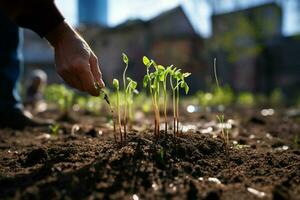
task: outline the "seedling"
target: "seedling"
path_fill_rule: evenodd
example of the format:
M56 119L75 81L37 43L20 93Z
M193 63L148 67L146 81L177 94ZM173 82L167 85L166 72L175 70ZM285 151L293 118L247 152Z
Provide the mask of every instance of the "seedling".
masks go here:
M133 103L133 93L137 91L136 89L137 85L137 82L128 77L127 78L128 84L126 90L126 95L127 99L125 99L126 103L127 101L128 111L129 116L128 114L129 123L131 124L132 122L132 106L131 106Z
M121 119L120 104L120 96L119 81L117 79L113 79L113 85L116 91L117 95L116 106L117 112L118 124L120 136L121 144L123 143L122 129L121 126ZM116 135L116 132L115 130L115 134ZM115 138L117 137L115 136Z
M162 65L158 65L152 60L150 61L145 55L143 58L143 62L146 67L146 74L144 77L143 86L148 87L151 97L155 115L155 130L154 132L156 136L159 136L159 132L160 116L159 102L160 92L160 83L162 83L163 91L163 102L165 122L165 133L167 133L167 77L170 76L170 85L172 90L173 98L173 104L174 126L174 136L178 131L179 107L179 101L180 91L179 93L180 88L184 88L186 95L189 90L188 84L184 81L191 73L180 73L181 69L173 68L173 65L166 68ZM155 70L154 72L150 73L151 66L153 66Z
M127 90L126 78L126 74L128 67L129 60L126 54L124 53L122 53L123 59L124 64L125 62L125 68L123 72L123 89L125 97L124 96L125 101L124 108L124 136L126 139L127 129L126 131L127 121L127 104L128 106L127 98L127 94L126 90Z
M67 113L71 108L73 103L74 97L74 93L63 85L58 84L54 84L49 86L48 86L45 91L45 97L47 101L54 102L58 103L60 110L64 112L62 113Z
M102 97L106 102L110 108L111 112L113 112L113 110L111 106L109 98L106 92L101 87L99 82L95 82L94 84L96 89L98 90L100 97Z
M49 126L51 136L52 135L58 135L60 129L60 125L58 124L54 124Z
M137 84L137 82L126 76L126 74L128 67L129 60L126 54L124 53L122 53L123 59L124 64L125 62L125 68L123 74L123 82L124 100L124 116L123 121L124 119L124 140L126 140L127 130L128 112L129 114L131 109L130 105L131 105L130 101L134 101L132 100L133 96L133 92L136 90Z
M120 96L120 85L118 80L117 79L113 79L113 85L116 91L117 95L116 100L116 105L118 122L119 132L120 130L120 134L121 146L123 143L123 141L126 141L127 130L127 126L128 112L129 114L131 109L130 105L131 105L130 101L133 101L133 93L136 89L137 85L137 82L126 76L126 74L128 67L128 63L129 61L127 56L124 52L122 55L123 57L123 61L126 65L123 74L123 83L124 101L123 121L124 121L123 127L124 135L122 133L121 115Z
M160 78L161 83L162 81L163 89L163 98L164 114L165 131L165 134L167 134L168 125L167 124L167 78L170 73L172 69L173 65L172 65L168 67L167 68L167 69L162 72Z
M217 120L218 118L219 123L221 126L221 133L224 145L224 149L226 154L227 162L229 162L229 132L228 128L225 127L225 118L223 112L221 115L217 115ZM214 75L216 83L218 90L221 90L218 79L217 72L216 61L216 57L214 60Z
M187 94L189 90L189 86L188 85L185 81L185 78L189 77L192 74L190 73L183 73L182 74L181 69L173 68L170 73L170 85L172 90L173 108L173 121L174 131L174 135L175 137L178 133L179 129L179 104L180 92L180 88L183 88L185 92L185 94Z
M97 89L100 95L100 97L101 97L105 100L108 105L110 109L112 121L113 122L114 136L115 142L117 142L116 132L116 128L115 117L113 108L111 104L108 96L106 92L101 87L99 82L95 82L94 84L96 89Z
M144 76L143 85L146 89L148 86L151 97L155 115L155 126L154 133L157 138L159 136L160 124L160 119L159 104L160 84L160 74L164 71L164 67L160 65L158 65L152 60L150 61L145 55L143 58L143 62L146 67L146 75ZM155 70L154 72L150 73L150 67L153 66L154 66Z

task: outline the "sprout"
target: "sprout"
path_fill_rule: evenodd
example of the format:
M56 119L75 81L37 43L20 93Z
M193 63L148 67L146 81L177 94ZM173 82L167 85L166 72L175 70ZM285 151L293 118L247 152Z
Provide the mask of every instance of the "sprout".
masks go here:
M190 73L183 73L182 74L181 69L173 68L170 72L170 83L172 91L173 107L173 121L174 131L174 135L175 137L177 133L178 135L179 125L179 108L180 88L184 89L186 95L189 91L189 87L188 85L185 81L185 78L189 77L192 74Z
M167 134L167 78L170 73L172 69L173 65L170 66L166 68L168 69L162 69L164 70L160 75L160 81L162 82L163 88L163 97L164 113L165 130L165 134Z
M49 102L53 102L58 103L59 107L59 109L65 113L66 113L70 110L71 110L74 99L74 92L65 86L61 84L53 84L49 86L48 85L45 91L45 99Z
M128 115L129 113L128 117L129 121L128 119L130 126L132 122L132 106L131 106L133 103L133 95L134 93L138 93L137 89L136 91L137 86L137 82L128 77L127 78L128 84L126 89L126 93L127 99L126 98L128 109Z
M146 75L144 76L143 85L144 87L148 87L151 97L155 115L155 128L154 132L156 136L159 136L160 112L159 106L160 88L160 83L162 84L163 94L163 105L164 109L165 127L165 133L167 133L167 77L170 76L170 84L172 89L173 99L174 126L174 135L178 130L179 106L179 89L182 88L184 89L186 94L188 93L189 89L188 85L185 81L185 77L186 78L192 74L188 73L181 73L181 70L173 67L173 65L166 68L164 66L156 64L153 60L150 61L145 55L143 58L143 62L146 67ZM153 66L155 71L150 74L150 67Z
M159 107L158 100L159 102L160 87L159 82L161 73L163 72L163 66L159 66L152 60L150 61L145 55L143 58L143 62L146 67L146 74L144 77L143 81L143 85L146 89L148 86L151 97L155 115L155 126L154 133L157 138L159 135L159 130L160 118ZM151 73L150 72L150 68L152 65L155 69L155 71Z
M126 141L127 128L126 130L127 122L127 106L128 104L127 99L127 95L126 88L127 90L126 81L126 74L128 67L129 60L126 54L124 53L122 53L123 59L124 64L125 62L125 68L123 72L123 89L125 97L124 112L124 137Z
M54 124L49 126L50 132L50 134L54 135L58 135L60 129L60 125L58 124Z
M224 114L220 114L222 115L217 115L217 118L219 122L222 126L221 127L221 132L224 145L224 149L226 154L227 162L229 162L229 129L224 127L225 119ZM216 57L214 60L214 74L217 87L219 91L221 90L218 79L217 72L216 61Z
M123 142L122 130L121 125L121 119L120 106L120 102L119 81L117 79L113 79L113 85L116 91L117 95L116 105L117 111L118 125L120 133L120 135L121 145ZM116 135L115 138L116 140Z
M124 125L123 123L124 136L122 133L121 115L120 102L120 88L119 81L116 79L113 80L113 85L115 89L117 94L116 103L117 110L118 124L120 132L120 134L121 146L123 143L123 138L125 142L126 141L127 129L128 110L130 114L131 112L131 105L133 101L133 93L136 89L137 85L137 82L126 76L126 74L128 67L129 60L126 54L124 53L122 54L123 58L123 61L126 65L124 70L123 73L123 82L124 102L124 106L123 117Z

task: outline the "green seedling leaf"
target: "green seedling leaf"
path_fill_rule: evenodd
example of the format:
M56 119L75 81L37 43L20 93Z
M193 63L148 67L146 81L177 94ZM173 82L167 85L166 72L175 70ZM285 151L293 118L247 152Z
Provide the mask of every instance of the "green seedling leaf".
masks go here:
M158 70L163 71L165 70L164 66L160 65L157 65Z
M132 80L130 77L127 77L127 79L129 83L129 87L133 90L135 90L137 86L137 82Z
M189 87L186 82L182 82L181 84L181 88L184 88L186 94L188 94L189 88Z
M134 91L135 90L137 86L137 82L136 81L132 81L131 83L131 87Z
M177 80L181 80L182 78L182 76L181 69L179 69L175 71L174 74L174 78Z
M192 74L190 73L183 73L183 77L186 78L190 76Z
M181 73L181 69L177 69L175 72L175 76L176 74L177 76Z
M53 124L55 125L51 125L49 126L50 132L52 135L57 135L60 129L60 125L58 124Z
M119 81L117 79L113 79L113 85L116 90L119 90Z
M184 87L185 83L183 80L180 84L180 87L182 88L186 87L185 86Z
M126 54L124 53L122 53L123 58L123 62L126 64L128 64L129 60Z
M162 72L161 74L160 72L159 79L162 83L163 82L165 78L166 74Z
M167 74L171 72L172 70L173 65L170 66L166 68L168 69L165 70L165 74Z
M155 90L157 88L157 84L155 83L154 82L151 86L151 88Z
M144 75L143 83L143 87L147 87L149 80L149 78L147 74L145 77Z
M143 62L145 66L150 67L151 65L151 63L149 59L147 58L149 57L143 56Z

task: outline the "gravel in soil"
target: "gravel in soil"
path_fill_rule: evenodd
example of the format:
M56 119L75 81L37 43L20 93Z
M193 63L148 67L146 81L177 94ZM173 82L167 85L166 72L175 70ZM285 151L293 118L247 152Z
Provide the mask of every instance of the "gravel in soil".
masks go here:
M241 120L234 127L236 133L230 142L229 157L225 154L223 141L219 135L201 133L198 129L188 131L175 138L171 130L166 136L162 131L160 139L155 139L151 131L131 131L128 136L126 145L121 146L114 142L111 129L104 126L98 127L84 123L85 119L77 122L78 129L71 123L62 123L60 132L56 135L49 135L48 128L27 129L23 131L17 131L6 129L0 130L0 199L165 199L238 199L300 199L300 155L299 142L300 126L297 120L276 116L264 118L249 114L241 118L235 117ZM192 117L190 121L199 121L210 122L210 116Z

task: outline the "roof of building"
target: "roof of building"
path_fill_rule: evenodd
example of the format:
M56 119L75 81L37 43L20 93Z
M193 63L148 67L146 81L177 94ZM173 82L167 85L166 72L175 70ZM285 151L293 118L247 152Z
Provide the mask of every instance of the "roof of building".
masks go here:
M217 13L212 15L212 18L218 17L222 17L226 16L233 15L241 13L250 12L254 10L256 10L262 8L271 7L276 8L280 10L281 10L281 8L277 3L271 2L270 3L266 3L258 5L252 6L246 8L242 8L227 12Z
M119 30L126 30L140 26L142 26L146 27L156 22L167 19L175 15L182 15L186 20L189 24L188 24L191 28L193 30L193 34L197 34L194 27L189 19L186 14L182 6L178 6L174 8L166 11L148 20L143 20L139 19L129 20L114 27L107 27L95 26L92 27L88 25L84 25L80 27L79 28L80 31L85 31L87 28L89 33L91 31L96 31L100 32L104 31L105 32L109 32ZM93 28L92 29L92 30L89 29Z

